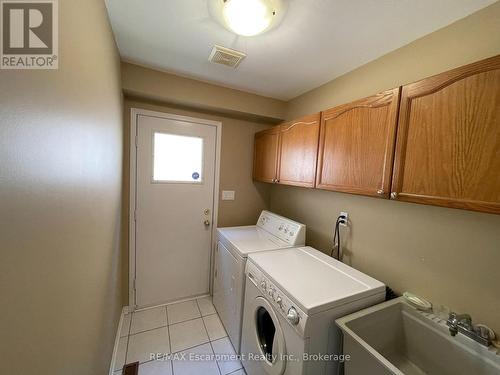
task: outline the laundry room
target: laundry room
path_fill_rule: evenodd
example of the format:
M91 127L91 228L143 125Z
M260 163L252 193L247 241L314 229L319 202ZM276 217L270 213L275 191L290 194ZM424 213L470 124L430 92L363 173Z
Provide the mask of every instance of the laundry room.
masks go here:
M500 375L500 1L490 0L309 0L36 0L0 0L0 198L1 374L98 375Z

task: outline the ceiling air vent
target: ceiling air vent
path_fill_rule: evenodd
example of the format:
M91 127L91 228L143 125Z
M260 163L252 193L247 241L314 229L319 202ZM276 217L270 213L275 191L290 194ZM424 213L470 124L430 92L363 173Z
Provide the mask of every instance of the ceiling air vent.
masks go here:
M244 53L231 49L216 45L213 48L209 57L209 61L215 63L222 64L231 67L236 68L240 63L246 56Z

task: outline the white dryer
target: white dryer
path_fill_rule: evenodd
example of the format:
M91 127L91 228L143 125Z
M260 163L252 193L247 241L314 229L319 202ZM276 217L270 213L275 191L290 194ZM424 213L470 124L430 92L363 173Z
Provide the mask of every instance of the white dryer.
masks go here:
M242 310L245 282L245 265L248 254L268 250L282 249L305 244L305 226L299 223L267 211L262 211L256 225L224 228L218 228L218 242L216 248L214 273L213 302L222 322L235 349L239 354L241 332Z
M241 353L246 372L250 375L307 375L337 374L339 360L335 356L341 354L341 338L339 329L335 326L335 319L353 312L383 301L385 297L385 286L380 282L310 247L303 247L249 255L246 268L246 290L241 345Z

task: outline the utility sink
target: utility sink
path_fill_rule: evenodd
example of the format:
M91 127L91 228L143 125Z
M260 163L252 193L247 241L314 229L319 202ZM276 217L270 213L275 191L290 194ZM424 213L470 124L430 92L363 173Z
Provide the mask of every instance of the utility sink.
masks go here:
M359 311L335 321L343 332L344 340L343 352L351 358L345 362L345 375L384 375L388 374L409 375L500 375L500 352L493 347L485 347L463 335L451 336L444 321L434 314L421 312L411 306L402 297Z

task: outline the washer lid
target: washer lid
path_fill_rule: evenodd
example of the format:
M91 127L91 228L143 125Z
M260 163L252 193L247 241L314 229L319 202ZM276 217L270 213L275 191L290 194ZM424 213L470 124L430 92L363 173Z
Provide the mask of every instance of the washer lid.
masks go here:
M219 236L221 240L226 240L242 257L246 257L250 253L283 248L290 247L290 245L263 229L255 225L250 226L222 228L217 229Z
M282 291L298 304L301 309L308 315L333 308L377 294L385 293L385 285L378 281L349 266L330 257L311 247L285 249L268 252L262 252L249 255L249 259L272 279Z

